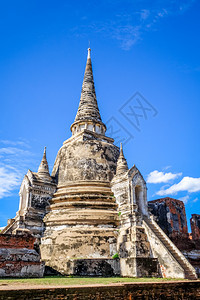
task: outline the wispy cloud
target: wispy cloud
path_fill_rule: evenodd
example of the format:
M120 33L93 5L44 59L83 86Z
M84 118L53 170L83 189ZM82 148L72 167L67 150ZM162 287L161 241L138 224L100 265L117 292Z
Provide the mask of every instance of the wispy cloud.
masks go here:
M197 196L195 199L190 199L192 198L188 195L185 196L177 198L185 203L183 204L187 204L188 202L193 203L195 203L199 200Z
M30 155L31 153L27 150L22 149L14 147L2 147L4 148L0 148L0 156L6 154L18 156L23 155Z
M22 146L26 148L30 148L30 147L27 141L17 140L19 141L4 140L0 140L0 143L5 145L14 146Z
M150 10L148 9L142 9L140 13L140 16L141 20L146 20L150 15Z
M183 2L179 4L179 10L182 14L183 13L189 9L196 0L189 0L187 1L181 1Z
M11 169L8 165L7 167L0 167L0 198L2 198L6 196L10 195L10 192L17 187L20 183L20 177L17 171L12 168Z
M172 166L169 165L169 166L164 167L163 170L165 170L165 171L171 168Z
M113 29L112 38L118 40L119 42L120 40L121 46L124 50L129 50L140 38L140 30L141 30L140 26L133 26L129 24L130 25L124 25L117 28Z
M162 196L167 195L177 194L179 192L186 191L189 193L199 192L200 190L200 178L186 177L184 177L179 183L175 184L170 187L166 189L163 188L158 191L157 194L158 195Z
M30 150L26 150L30 146L24 141L18 141L0 140L0 198L3 198L9 196L16 190L17 193L23 177L27 170L31 161L35 161L33 155Z
M185 205L186 204L187 204L190 198L189 195L185 195L187 196L179 197L179 200L183 201Z
M200 199L197 197L195 199L194 198L192 202L195 203Z
M82 21L82 25L81 25L72 29L78 37L83 36L87 36L88 32L92 32L100 34L112 39L119 41L121 49L128 50L142 38L145 32L157 29L157 24L164 18L185 13L192 5L195 0L184 0L180 1L168 0L161 1L153 0L149 2L142 0L128 1L130 0L125 0L119 5L121 1L101 1L101 10L104 11L103 19L99 13L97 18L95 14L95 20L93 16L85 16L85 10L83 15L79 16ZM121 7L123 2L123 8Z
M128 16L127 20L129 20L127 24L123 26L120 26L120 22L115 24L115 28L113 28L113 33L111 33L112 37L117 39L121 41L121 46L124 50L128 50L136 43L143 38L143 34L148 31L157 29L157 24L164 18L185 13L192 5L195 0L187 0L183 1L179 6L177 1L163 1L162 2L156 1L152 1L151 8L145 7L137 11L132 11ZM146 1L141 1L140 4L146 5ZM136 19L136 13L140 17Z
M162 183L166 183L177 178L178 177L182 175L182 173L175 173L167 172L169 173L159 172L158 170L154 170L156 171L152 171L148 176L147 179L147 183L151 183L155 184Z

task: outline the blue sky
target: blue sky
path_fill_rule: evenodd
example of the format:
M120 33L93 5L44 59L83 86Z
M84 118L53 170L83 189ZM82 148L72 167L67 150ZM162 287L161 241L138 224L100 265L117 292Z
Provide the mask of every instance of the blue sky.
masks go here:
M199 85L200 75L200 42L199 38L200 24L199 14L200 2L188 0L180 1L145 1L141 0L131 1L112 0L103 1L15 1L11 0L0 2L0 34L1 38L0 59L0 226L4 226L9 218L14 217L19 205L18 191L22 180L28 169L36 172L42 156L44 146L47 146L47 156L51 170L52 169L56 155L64 140L71 136L70 126L73 122L78 106L86 59L88 45L90 41L93 66L97 97L103 121L107 124L108 134L116 138L116 143L123 141L125 154L130 168L135 163L147 181L148 189L148 199L152 200L166 196L184 200L188 219L192 213L200 213L200 173L199 162L200 144L199 133L200 89Z

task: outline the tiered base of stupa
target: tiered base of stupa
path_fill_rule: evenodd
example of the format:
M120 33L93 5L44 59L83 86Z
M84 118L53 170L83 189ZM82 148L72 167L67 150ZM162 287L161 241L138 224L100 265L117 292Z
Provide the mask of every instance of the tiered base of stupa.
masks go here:
M48 265L62 274L111 276L119 274L119 261L112 258L117 252L117 235L118 237L117 227L119 224L119 220L116 203L112 193L108 182L89 181L77 181L79 182L69 184L59 188L51 201L49 212L44 219L46 226L45 235L42 239L41 250L42 260Z

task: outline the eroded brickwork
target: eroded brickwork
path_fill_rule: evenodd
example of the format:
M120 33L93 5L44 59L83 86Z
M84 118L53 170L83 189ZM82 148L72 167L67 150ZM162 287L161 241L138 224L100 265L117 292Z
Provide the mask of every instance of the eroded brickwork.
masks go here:
M182 201L166 197L168 198L158 199L153 201L149 201L148 205L151 212L154 216L158 224L162 229L179 249L193 266L200 278L200 215L194 214L190 220L192 233L190 234L188 233L186 216L184 203Z
M34 246L36 242L36 238L35 238L32 236L19 236L15 235L15 236L4 234L2 235L1 233L0 238L0 247L3 248L19 248L34 249Z
M167 197L165 198L159 199L151 201L148 202L148 205L151 212L157 219L157 223L162 229L172 240L174 239L176 240L179 236L183 239L188 239L188 231L187 222L184 203L182 201Z
M39 299L44 300L48 300L52 299L59 300L61 299L66 300L109 300L142 300L140 299L151 300L167 299L176 300L180 299L183 300L193 300L200 299L200 282L178 282L156 283L150 282L152 283L139 283L135 284L129 283L121 283L117 285L101 286L88 286L60 288L54 288L56 287L48 288L31 289L17 290L0 290L0 300L8 300L6 299L14 300L18 299L23 300L37 300Z
M37 240L32 236L24 236L0 235L0 277L42 277L44 270L44 265L40 259L40 255L37 250L38 249Z
M200 240L200 215L196 214L192 214L192 216L190 220L192 235L192 239L195 241Z

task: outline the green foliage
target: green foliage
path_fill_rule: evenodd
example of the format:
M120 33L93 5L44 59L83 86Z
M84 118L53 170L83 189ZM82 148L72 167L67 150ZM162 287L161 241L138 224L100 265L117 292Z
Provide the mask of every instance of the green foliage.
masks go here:
M119 254L117 253L115 253L112 257L112 259L118 259L119 258Z
M121 211L119 211L118 214L118 216L121 216Z

